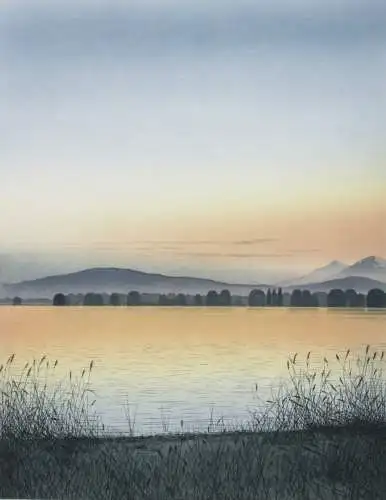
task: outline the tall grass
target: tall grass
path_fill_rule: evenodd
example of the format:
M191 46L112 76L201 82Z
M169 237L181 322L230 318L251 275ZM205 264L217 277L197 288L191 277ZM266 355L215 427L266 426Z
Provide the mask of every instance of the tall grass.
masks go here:
M0 438L29 439L75 437L97 435L101 429L101 424L97 415L92 411L95 401L90 399L93 394L90 382L90 378L93 367L93 361L89 364L88 368L83 370L80 376L75 378L70 370L67 378L58 381L55 373L58 363L57 359L52 363L44 356L39 360L28 363L19 371L15 365L15 357L13 353L4 365L0 365Z
M368 345L362 355L354 356L349 350L343 355L337 354L334 360L341 374L336 374L327 358L316 368L312 367L310 352L304 362L295 355L290 357L287 364L289 379L262 411L253 413L248 427L243 429L227 429L223 420L212 418L206 434L187 435L182 432L174 436L134 439L135 418L128 413L129 437L122 439L107 438L94 410L94 401L90 383L92 364L78 377L71 376L52 384L58 362L51 363L44 357L16 371L12 355L0 370L0 496L29 498L94 499L204 500L221 499L228 500L291 499L383 499L386 486L386 393L383 373L384 353L372 351ZM218 435L212 432L220 428Z
M305 363L301 363L297 353L287 361L287 367L289 378L289 382L283 385L271 400L267 401L267 406L263 414L263 418L256 412L254 416L256 424L261 423L268 424L268 429L276 429L281 431L304 430L309 430L321 428L336 428L340 427L355 429L359 427L373 428L386 425L386 387L383 367L385 362L384 352L371 351L368 344L363 354L353 355L348 349L344 355L335 354L337 365L332 371L328 359L324 357L321 368L313 368L310 361L311 351L306 355Z

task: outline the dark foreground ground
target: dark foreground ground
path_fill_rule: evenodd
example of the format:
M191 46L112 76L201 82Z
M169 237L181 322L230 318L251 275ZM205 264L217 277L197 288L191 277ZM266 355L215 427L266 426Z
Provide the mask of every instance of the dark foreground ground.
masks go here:
M282 499L384 499L386 494L386 427L368 429L354 428L272 433L232 432L216 434L158 436L138 438L84 438L45 440L4 440L0 442L0 497L5 498L113 499L193 500Z

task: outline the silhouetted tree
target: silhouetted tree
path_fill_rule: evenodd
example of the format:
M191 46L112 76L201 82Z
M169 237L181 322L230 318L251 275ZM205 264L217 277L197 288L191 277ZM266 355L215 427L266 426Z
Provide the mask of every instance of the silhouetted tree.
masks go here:
M12 302L14 306L17 306L22 305L22 300L19 296L15 296L17 297L14 297Z
M271 305L273 306L277 306L277 294L276 289L273 289L271 296Z
M141 305L141 296L139 292L137 291L130 291L127 297L127 305L130 306L137 306Z
M103 306L104 304L103 295L98 293L96 293L95 296L95 305L98 306Z
M312 296L310 291L308 290L302 290L301 295L301 303L302 307L312 307Z
M358 307L363 308L367 307L366 306L366 295L362 293L358 293L357 295Z
M218 304L221 306L231 306L232 300L232 298L229 290L225 289L226 290L222 290L218 297Z
M207 293L206 298L206 306L217 306L218 304L218 294L216 291L212 290L211 290Z
M286 292L284 293L283 294L283 306L287 306L286 307L290 306L291 294L292 293Z
M264 291L256 289L253 289L250 293L248 297L248 305L251 307L265 306L266 299Z
M86 306L103 306L104 304L103 298L102 294L94 293L89 292L85 295L83 304Z
M83 305L86 306L93 306L94 304L94 294L90 292L91 293L86 293L83 300Z
M319 307L319 304L318 293L312 293L311 298L311 307Z
M120 306L121 304L121 298L119 294L117 293L112 293L110 297L109 302L111 306Z
M291 295L290 303L291 307L301 307L302 305L302 291L299 289L294 289Z
M168 299L166 295L164 294L160 294L158 299L158 303L160 306L164 306L168 305Z
M349 289L345 291L346 305L346 307L358 307L358 296L357 292L353 289Z
M327 296L327 306L330 307L345 307L346 305L346 297L344 291L340 289L331 289Z
M282 288L280 288L278 289L277 300L277 305L280 307L284 306L283 305L283 295Z
M377 289L372 289L368 292L366 302L367 307L370 308L381 308L386 307L386 295L384 291L376 288Z
M271 306L272 304L272 294L271 289L268 289L266 297L266 304L267 306Z
M66 304L66 298L64 294L62 293L56 293L53 299L53 305L56 306L65 306Z
M195 306L202 306L203 304L203 299L201 295L200 294L196 294L194 298L194 302Z
M66 295L66 305L69 306L73 306L75 303L75 295L71 293L70 293Z
M82 294L76 294L75 296L74 305L81 306L79 305L83 305L84 301L84 295Z
M186 297L183 293L179 293L175 298L175 304L178 306L185 306L187 305L187 301Z
M327 295L329 295L325 292L316 292L319 307L327 307Z

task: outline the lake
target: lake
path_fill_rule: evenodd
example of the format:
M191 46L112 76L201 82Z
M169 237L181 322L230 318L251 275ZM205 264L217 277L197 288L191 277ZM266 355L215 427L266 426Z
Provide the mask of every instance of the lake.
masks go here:
M280 380L287 380L286 362L289 355L299 352L300 360L311 349L311 360L317 364L324 355L332 360L336 352L361 350L367 344L382 349L386 348L386 311L266 308L250 308L106 307L97 308L9 307L0 307L0 363L4 363L10 354L15 353L18 366L46 354L51 361L58 359L57 376L67 376L70 370L77 374L93 360L95 364L91 380L96 393L96 408L102 415L107 426L119 431L129 431L123 406L128 402L131 415L136 415L135 432L151 433L181 429L179 421L184 420L184 430L205 430L212 411L213 419L223 416L226 423L244 422L249 418L249 411L257 406L255 384L258 383L258 395L264 400L271 396L271 388L278 387Z

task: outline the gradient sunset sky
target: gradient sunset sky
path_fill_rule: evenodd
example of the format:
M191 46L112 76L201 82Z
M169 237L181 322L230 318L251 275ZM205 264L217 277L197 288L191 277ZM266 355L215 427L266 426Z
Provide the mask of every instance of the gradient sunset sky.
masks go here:
M134 0L21 1L2 0L0 10L0 252L27 252L54 255L76 266L105 264L237 279L267 277L262 270L305 270L335 259L350 262L369 255L386 256L386 3L378 0L205 0Z

